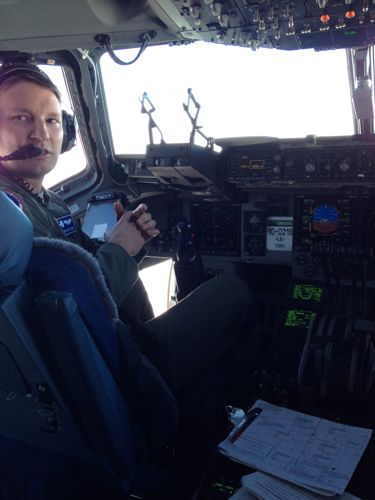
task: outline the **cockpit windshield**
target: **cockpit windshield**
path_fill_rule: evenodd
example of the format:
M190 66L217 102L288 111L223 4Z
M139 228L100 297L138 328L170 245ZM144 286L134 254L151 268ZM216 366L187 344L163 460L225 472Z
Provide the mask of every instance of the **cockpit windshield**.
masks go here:
M189 45L149 47L133 65L121 66L112 61L107 54L102 57L101 64L107 106L114 149L117 154L145 154L146 145L150 142L148 130L148 115L141 112L140 99L145 91L155 110L151 115L167 143L189 142L192 123L182 107L188 100L189 87L201 109L197 122L206 136L215 138L271 136L280 138L303 137L308 135L327 136L339 136L352 135L354 131L350 91L345 50L326 51L316 52L312 50L288 51L261 49L254 52L247 48L226 46L202 42L197 42ZM133 60L139 49L116 50L117 56L126 61ZM153 126L154 142L160 142L160 132ZM196 134L197 144L205 144L205 140ZM190 112L195 115L196 110L193 105Z

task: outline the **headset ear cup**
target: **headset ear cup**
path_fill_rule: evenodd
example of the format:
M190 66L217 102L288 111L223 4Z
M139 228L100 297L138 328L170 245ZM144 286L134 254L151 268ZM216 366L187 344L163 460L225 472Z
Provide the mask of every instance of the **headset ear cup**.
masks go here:
M64 110L62 112L63 141L61 151L63 153L71 150L76 144L77 139L76 128L76 121L74 115Z

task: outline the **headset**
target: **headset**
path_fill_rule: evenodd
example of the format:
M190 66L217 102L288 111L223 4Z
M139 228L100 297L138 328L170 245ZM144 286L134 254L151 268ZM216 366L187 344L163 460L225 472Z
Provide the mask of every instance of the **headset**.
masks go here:
M9 78L13 76L20 75L23 73L33 73L39 76L42 83L43 79L47 83L52 83L50 77L37 66L29 63L13 62L5 62L0 68L0 86ZM62 110L62 117L63 139L61 153L69 151L76 145L77 139L77 129L76 120L74 114L66 111L67 110Z

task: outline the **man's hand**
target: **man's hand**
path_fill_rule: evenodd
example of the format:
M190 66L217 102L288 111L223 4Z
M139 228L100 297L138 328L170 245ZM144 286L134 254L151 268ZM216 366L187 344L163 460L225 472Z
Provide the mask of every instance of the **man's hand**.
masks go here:
M106 241L120 245L126 250L129 255L133 256L139 253L139 252L147 241L161 233L156 227L156 221L152 219L152 215L147 212L147 207L145 204L141 204L133 211L126 211L120 202L115 202L115 208L118 221L115 227L110 232L106 234Z
M133 211L132 210L131 222L135 223L136 227L138 228L146 242L161 233L156 227L156 221L152 219L152 214L147 211L147 206L142 203Z

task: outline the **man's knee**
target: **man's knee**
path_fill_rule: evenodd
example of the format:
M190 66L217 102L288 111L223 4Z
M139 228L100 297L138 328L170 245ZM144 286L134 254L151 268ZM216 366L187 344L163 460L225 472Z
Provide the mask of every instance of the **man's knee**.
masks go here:
M224 330L230 329L232 336L235 331L243 333L252 329L255 322L255 313L253 296L252 292L246 282L239 278L228 275L221 275L207 281L198 288L203 288L196 298L204 299L207 309L213 309L225 326Z
M251 289L245 281L236 277L228 275L220 275L206 282L212 289L214 294L225 298L225 301L229 306L231 303L236 304L241 304L247 307L251 307L253 304L253 295Z

